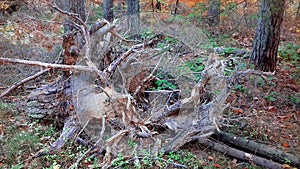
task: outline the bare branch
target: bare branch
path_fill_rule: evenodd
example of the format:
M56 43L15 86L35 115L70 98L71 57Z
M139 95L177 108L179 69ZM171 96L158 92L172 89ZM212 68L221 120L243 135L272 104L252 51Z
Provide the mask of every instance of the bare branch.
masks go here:
M72 69L78 70L92 72L96 73L101 79L102 80L104 80L103 72L94 67L85 66L77 65L71 65L55 64L47 63L36 61L32 61L20 59L4 58L0 57L0 64L21 64L33 66L40 66L48 68L53 68L65 70L74 70Z
M14 84L0 95L0 99L8 94L12 91L14 90L25 83L38 77L46 73L51 69L49 68L50 69L46 69L39 72L20 81Z
M49 5L59 12L72 18L79 22L81 25L85 25L85 22L80 18L78 14L65 11L59 8L56 4L48 3L48 5Z

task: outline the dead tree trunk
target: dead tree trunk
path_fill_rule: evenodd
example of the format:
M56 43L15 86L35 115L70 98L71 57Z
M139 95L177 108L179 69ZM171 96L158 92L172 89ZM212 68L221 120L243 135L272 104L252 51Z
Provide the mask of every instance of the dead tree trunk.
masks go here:
M232 146L249 151L254 154L258 155L277 161L281 163L285 163L287 159L288 160L289 160L292 166L300 167L300 163L299 158L291 154L285 153L282 151L270 147L266 145L260 144L250 140L247 140L243 138L231 135L231 134L223 132L217 132L217 136L218 140L226 144L232 145Z

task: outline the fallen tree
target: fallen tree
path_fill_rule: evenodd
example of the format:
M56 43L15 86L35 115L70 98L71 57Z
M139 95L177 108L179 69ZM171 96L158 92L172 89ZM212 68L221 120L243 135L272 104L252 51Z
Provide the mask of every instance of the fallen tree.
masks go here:
M32 91L28 100L28 115L35 118L55 117L57 124L63 127L61 135L56 141L47 148L40 151L31 158L58 151L71 140L76 140L91 148L71 167L77 167L78 163L95 147L99 147L99 153L105 153L104 161L97 166L106 168L112 165L113 160L119 153L128 154L133 151L127 144L128 139L134 143L134 151L140 155L145 150L155 157L161 151L168 152L177 150L186 143L196 139L204 141L204 145L215 147L204 140L219 130L219 122L222 117L223 110L228 106L225 102L229 92L228 78L224 74L224 70L227 66L225 61L220 60L219 56L212 53L205 64L205 68L202 72L200 81L194 84L187 84L193 78L193 74L182 74L177 65L183 64L183 59L170 55L171 47L167 46L159 47L158 44L161 40L160 35L152 36L142 42L136 41L130 41L121 37L115 30L116 24L104 21L98 21L88 29L87 25L76 26L78 30L66 34L62 45L64 64L52 64L18 59L0 58L0 64L14 64L18 63L34 66L41 66L47 69L59 69L63 70L62 76L52 83ZM194 56L200 53L193 51L194 44L187 44L187 40L183 38L182 48L189 49L189 53ZM79 18L54 6L58 11L67 16L71 15L78 25L86 23ZM88 143L80 137L83 132L92 139ZM264 159L258 158L250 158L255 163L261 165ZM85 39L85 43L81 46L77 39ZM28 80L24 80L11 87L15 89L18 84L24 83ZM160 80L166 86L158 86ZM177 23L168 23L174 28ZM242 161L248 158L241 157ZM8 92L1 94L6 96Z

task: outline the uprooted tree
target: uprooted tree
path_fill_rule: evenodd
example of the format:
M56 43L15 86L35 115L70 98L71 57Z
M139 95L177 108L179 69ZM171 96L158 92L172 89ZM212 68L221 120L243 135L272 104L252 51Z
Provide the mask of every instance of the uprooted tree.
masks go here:
M90 145L80 136L91 137L93 147L99 147L99 153L106 153L103 161L98 167L109 167L112 163L113 157L120 153L129 154L133 151L138 154L145 150L155 157L162 151L166 152L175 151L189 141L198 139L203 141L208 146L219 148L204 140L219 130L219 124L223 111L227 106L225 102L229 92L230 84L233 78L229 78L224 75L224 70L227 66L226 62L219 59L217 55L211 54L205 65L205 69L197 77L201 77L199 81L195 81L195 73L188 71L183 65L185 57L193 57L201 53L198 47L205 43L207 39L201 31L191 25L179 20L162 21L152 14L141 14L138 32L142 33L134 35L131 29L129 34L133 39L125 39L119 32L126 34L130 17L123 17L113 24L101 19L90 26L86 25L85 18L77 10L84 11L82 7L72 6L73 1L70 1L70 7L68 11L62 10L55 5L49 4L66 18L65 22L68 32L64 35L62 57L64 62L60 64L52 64L40 62L4 58L0 58L0 63L17 63L41 66L47 68L40 73L24 81L32 79L51 69L60 69L64 72L55 82L32 91L27 104L28 108L28 115L35 118L55 117L57 124L63 126L63 130L59 138L45 150L38 152L35 157L51 152L58 151L70 140L74 139L85 145ZM244 160L253 160L254 156L242 154ZM127 147L127 140L134 142L134 147ZM169 43L162 43L163 38L168 39ZM279 164L272 164L272 168L278 168ZM264 158L260 164L265 164Z

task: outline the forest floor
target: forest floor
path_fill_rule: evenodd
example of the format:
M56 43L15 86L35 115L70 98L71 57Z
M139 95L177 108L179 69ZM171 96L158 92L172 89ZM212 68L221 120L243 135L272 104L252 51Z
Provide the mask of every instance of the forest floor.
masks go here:
M258 75L240 77L234 86L228 100L231 107L224 112L224 121L221 130L276 148L300 157L300 83L299 79L300 73L299 66L299 62L295 63L288 60L280 60L275 75L271 76ZM24 165L30 168L53 168L59 165L64 168L73 164L80 155L86 151L86 148L75 143L70 144L62 151L57 154L49 155L32 160L25 161L36 152L55 141L60 132L53 124L51 120L35 120L28 118L23 106L26 101L28 92L18 88L18 91L13 92L11 96L4 98L0 103L0 140L1 144L0 149L0 168L21 167ZM247 162L238 160L209 149L197 142L192 142L182 147L180 151L164 156L166 160L170 159L177 163L181 163L188 166L200 166L204 168L261 168ZM80 167L86 167L98 162L90 159L85 159ZM286 161L287 166L290 161ZM22 162L22 165L17 164Z
M300 157L300 58L300 39L291 41L287 38L286 41L281 43L279 55L279 59L275 75L270 76L260 75L254 75L239 77L236 82L232 87L232 91L227 101L231 106L224 112L224 120L221 126L221 130L276 148ZM53 120L35 120L28 117L25 110L26 99L30 91L27 87L22 87L0 100L0 168L66 168L72 165L88 149L76 143L71 143L62 150L56 154L52 154L34 159L30 159L31 156L56 140L60 134L60 130L53 124ZM162 156L162 158L193 168L240 168L247 169L260 167L245 161L241 161L209 149L198 142L194 141L183 146L180 151ZM87 158L82 161L79 168L87 168L92 166L98 162L102 157L93 159ZM145 168L160 168L158 163L154 163L152 167L145 161L143 163ZM52 47L45 43L40 45L47 51L52 51ZM18 32L25 32L30 31L29 28L23 25L25 27L19 27ZM1 79L1 93L9 86L3 85L5 80ZM284 27L284 32L289 32L291 25ZM119 163L124 162L127 157L122 157ZM47 29L47 27L41 27L40 30ZM52 78L47 77L46 80L51 81ZM286 168L290 162L286 160ZM13 28L5 27L6 31ZM249 60L245 60L246 65ZM58 39L52 39L53 42Z

